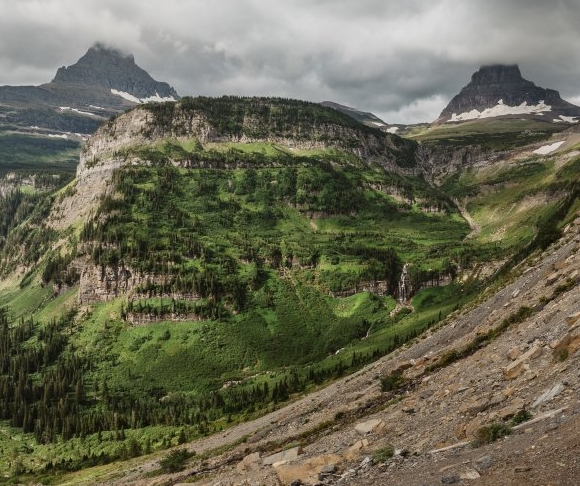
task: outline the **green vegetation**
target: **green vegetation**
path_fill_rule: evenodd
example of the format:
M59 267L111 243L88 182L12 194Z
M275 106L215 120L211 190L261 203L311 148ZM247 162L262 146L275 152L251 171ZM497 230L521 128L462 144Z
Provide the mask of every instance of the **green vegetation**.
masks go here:
M175 449L166 455L160 462L160 470L164 473L173 473L178 472L184 469L186 461L194 455L185 449Z
M196 97L185 97L178 103L148 104L146 108L153 113L154 117L149 127L144 131L146 136L160 135L181 136L187 134L190 125L195 117L201 114L217 132L219 137L236 139L242 137L250 139L266 140L276 138L329 144L347 150L359 149L363 145L368 152L367 157L375 155L389 156L401 167L416 167L416 144L412 141L389 135L376 128L372 128L359 123L347 115L316 103L280 98L250 98L225 96L220 98Z
M42 136L14 133L0 128L0 178L10 172L16 172L22 175L34 174L39 176L52 177L52 173L59 177L64 177L70 180L74 175L81 147L79 142L60 138L50 138Z
M533 416L529 411L524 408L520 410L509 420L511 426L515 426L528 421L529 420L533 418Z
M512 434L513 430L510 426L502 422L498 422L485 426L481 427L477 430L475 439L472 443L474 447L479 447L496 441L499 439Z
M399 388L405 382L405 378L399 373L394 373L389 375L385 376L380 379L381 387L381 392L387 392L395 390Z
M395 451L393 446L390 445L385 447L375 450L372 455L373 463L381 464L386 462L394 456Z

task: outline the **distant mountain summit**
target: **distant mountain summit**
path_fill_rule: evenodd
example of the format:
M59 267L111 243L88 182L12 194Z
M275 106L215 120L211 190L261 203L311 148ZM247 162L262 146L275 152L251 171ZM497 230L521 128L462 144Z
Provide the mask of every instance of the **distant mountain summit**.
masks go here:
M451 101L441 113L436 123L456 122L497 117L539 118L546 121L575 123L580 120L580 108L562 99L557 91L538 87L534 83L523 78L517 65L496 65L482 66L482 67L472 75L471 82L464 87Z
M135 64L134 55L126 54L98 43L93 46L74 65L59 68L52 82L36 86L0 86L0 114L4 114L2 122L28 130L82 133L91 133L106 119L139 103L154 101L174 101L180 98L176 92L168 83L156 81L144 70Z
M140 100L151 98L166 98L174 101L179 98L176 92L168 83L155 81L147 72L135 64L134 56L130 54L124 54L119 50L107 47L102 44L96 44L72 66L59 68L51 84L95 86L129 94L130 96Z

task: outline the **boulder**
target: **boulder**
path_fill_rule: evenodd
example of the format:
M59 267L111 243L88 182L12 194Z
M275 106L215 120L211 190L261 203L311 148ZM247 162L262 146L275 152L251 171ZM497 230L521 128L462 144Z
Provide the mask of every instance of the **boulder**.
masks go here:
M473 469L468 469L459 475L460 479L467 480L473 480L478 479L480 478L480 474L477 470Z
M542 347L539 343L535 343L530 349L503 369L503 374L505 379L514 379L518 377L524 370L527 362L540 356L542 351Z
M514 347L509 350L507 354L507 357L512 361L516 360L520 353L520 351L518 347Z
M553 355L554 359L558 360L562 360L565 356L574 354L580 347L580 335L576 334L571 334L569 333L561 339L558 343L553 349Z
M364 438L356 441L343 455L346 460L353 460L359 457L362 449L368 447L369 443L368 439Z
M574 313L567 316L566 317L566 323L569 325L567 326L572 326L577 323L576 322L580 320L580 311L578 311Z
M559 280L560 276L561 276L560 272L555 272L546 277L546 281L545 285L547 286L551 286L552 285Z
M246 456L237 464L236 468L238 472L242 474L247 472L254 471L260 468L262 463L259 452L255 452Z
M532 405L531 408L535 408L551 400L561 393L565 389L565 385L561 383L558 383L538 397Z
M372 419L365 422L357 424L355 427L355 429L359 434L364 435L381 430L386 426L385 422L381 419Z
M272 465L275 463L277 463L296 460L302 452L302 448L300 446L291 448L266 457L264 457L262 461L263 465Z
M277 474L281 484L291 484L299 480L303 484L318 484L320 480L320 475L334 474L337 469L337 464L342 463L342 458L334 454L328 454L314 457L299 463L289 464L282 464L275 466Z
M525 407L525 402L522 398L518 398L512 399L509 405L503 408L498 411L498 418L505 421L513 417Z

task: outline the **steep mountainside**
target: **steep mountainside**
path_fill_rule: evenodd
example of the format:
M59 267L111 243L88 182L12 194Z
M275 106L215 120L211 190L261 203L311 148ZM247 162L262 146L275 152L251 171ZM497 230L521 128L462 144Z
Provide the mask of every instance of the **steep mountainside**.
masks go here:
M459 94L455 96L441 113L436 123L457 122L487 118L503 117L536 118L552 122L565 123L572 123L580 121L580 108L562 99L557 91L538 87L530 81L523 79L517 65L491 65L482 67L472 75L471 82L464 87Z

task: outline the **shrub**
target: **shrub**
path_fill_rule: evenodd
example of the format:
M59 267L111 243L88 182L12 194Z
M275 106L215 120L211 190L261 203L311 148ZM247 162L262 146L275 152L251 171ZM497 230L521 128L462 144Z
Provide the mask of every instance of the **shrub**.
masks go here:
M405 382L405 378L400 374L394 373L381 378L380 383L381 381L381 391L384 392L392 391L398 388Z
M558 351L557 352L555 356L556 360L560 362L562 362L566 360L569 356L569 350L566 348L565 348Z
M511 418L510 423L510 425L514 426L520 424L529 420L533 417L531 413L525 409L523 409L519 411Z
M374 463L385 463L389 459L393 457L394 453L394 447L390 445L385 447L378 449L373 453L372 458Z
M499 423L495 423L485 426L479 428L474 439L473 444L476 447L492 443L501 438L511 434L513 429L508 425L500 422Z
M176 449L168 453L160 462L160 469L165 473L172 473L180 471L185 468L185 463L188 459L194 455L194 453L190 452L186 449Z

